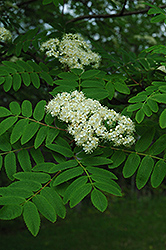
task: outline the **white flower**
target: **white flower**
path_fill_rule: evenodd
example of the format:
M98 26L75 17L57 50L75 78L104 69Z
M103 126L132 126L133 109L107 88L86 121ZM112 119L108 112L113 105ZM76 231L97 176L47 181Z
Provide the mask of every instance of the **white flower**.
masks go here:
M68 124L68 132L73 136L75 141L78 146L82 146L84 151L87 153L91 153L98 145L100 141L105 140L112 142L113 146L118 146L122 145L127 146L131 146L135 141L133 134L135 130L135 126L131 119L125 116L115 112L113 109L108 109L108 107L102 106L99 101L88 98L84 96L83 92L78 92L77 90L70 93L64 92L55 96L53 100L50 101L46 107L47 112L51 113L51 115L57 117Z
M56 39L51 39L46 42L43 43L40 48L41 52L46 50L46 55L49 57L54 56L55 58L59 58L59 61L63 64L67 66L71 69L73 68L77 68L84 69L84 66L90 65L95 68L98 68L100 63L100 57L98 54L91 51L88 44L87 44L79 34L73 34L69 33L69 34L64 35L61 41L55 38Z
M6 41L11 39L12 37L11 32L5 28L4 27L0 27L0 40L2 41Z

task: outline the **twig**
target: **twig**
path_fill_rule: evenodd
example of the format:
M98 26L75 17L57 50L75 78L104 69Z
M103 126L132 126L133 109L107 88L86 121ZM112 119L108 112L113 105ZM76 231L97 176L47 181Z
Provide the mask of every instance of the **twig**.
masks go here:
M122 13L122 9L120 13L114 14L102 14L94 15L96 14L89 15L85 15L74 18L66 22L66 24L73 22L76 22L80 20L86 19L101 18L111 18L118 17L129 16L134 14L138 15L139 14L143 14L148 12L149 8L144 9L139 11L123 12ZM159 6L159 8L166 8L166 3L165 5Z

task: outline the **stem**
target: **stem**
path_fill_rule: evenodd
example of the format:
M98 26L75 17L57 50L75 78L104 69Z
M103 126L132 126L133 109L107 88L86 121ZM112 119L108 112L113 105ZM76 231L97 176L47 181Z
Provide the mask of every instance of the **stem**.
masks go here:
M33 195L24 202L25 203L23 203L19 205L23 205L29 201L38 194L46 187L51 183L51 181L55 179L56 176L57 178L57 174L58 176L61 171L58 171L58 173L56 173L54 177L51 179L40 189Z
M160 160L166 161L166 159L165 159L155 156L147 154L134 151L117 148L111 147L110 148L117 151L119 151L117 150L122 151L128 153L135 153L139 155L145 156L149 156L155 159ZM99 147L104 148L106 148L106 146L100 146L99 144Z
M90 176L88 172L84 166L82 164L77 158L78 157L74 156L75 159L78 163L83 169L87 176L93 188L94 188L94 185Z
M35 122L43 126L46 126L50 128L57 129L63 131L67 131L64 129L62 129L56 126L51 126L47 124L37 121L31 118L26 117L18 115L14 115L12 116L17 116L19 118L24 119L28 119L30 121Z

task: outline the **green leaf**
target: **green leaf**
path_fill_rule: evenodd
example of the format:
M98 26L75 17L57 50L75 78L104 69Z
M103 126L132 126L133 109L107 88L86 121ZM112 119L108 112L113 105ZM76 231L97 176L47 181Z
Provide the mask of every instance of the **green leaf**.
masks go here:
M30 190L25 189L25 187L13 187L9 186L7 187L0 187L0 194L3 196L12 196L10 197L15 196L16 198L16 196L20 197L27 198L33 195L33 192Z
M60 1L61 0L53 0L53 4L57 7L59 5Z
M103 88L104 87L102 82L95 80L85 80L83 81L82 81L81 85L82 87L93 88Z
M140 157L140 156L135 153L131 153L128 157L123 168L123 176L126 178L128 178L132 176L136 171L140 163L141 158Z
M15 53L17 57L19 57L21 53L23 43L22 45L22 41L19 41L16 45Z
M14 173L14 177L17 179L25 181L34 181L42 183L44 183L48 182L51 178L49 174L43 173L27 172L19 172L15 174Z
M91 78L98 75L100 72L100 70L89 70L85 71L81 76L81 79L86 79Z
M55 186L65 182L76 177L80 175L84 172L82 168L80 167L76 167L71 169L66 170L56 177L56 178L53 183L53 186Z
M56 139L56 143L61 146L71 149L71 148L68 142L59 135Z
M141 123L143 121L145 114L142 108L141 109L137 111L135 118L138 123Z
M55 165L53 166L52 167L49 171L49 173L55 173L59 171L66 170L66 169L76 167L78 164L79 163L75 160L71 160L57 164L53 164Z
M21 109L19 104L16 102L14 101L9 104L10 111L11 109L12 114L17 115L19 115L21 113Z
M21 139L21 143L22 145L26 143L35 135L38 130L40 126L38 123L32 122L29 124L28 124L23 132L22 138Z
M23 72L21 75L24 85L28 87L30 85L31 81L30 74L26 72Z
M34 110L33 116L35 120L40 121L42 120L45 114L45 110L46 102L45 100L40 100L42 101L38 102Z
M70 72L72 72L76 75L80 76L83 72L83 70L81 69L74 68L70 70L72 71Z
M122 151L117 151L112 155L111 159L113 162L113 164L109 165L109 168L113 169L114 168L118 167L126 158L126 154Z
M7 205L1 208L0 211L0 219L5 220L10 220L14 219L18 217L22 214L22 208L21 206L12 204L13 205Z
M166 104L166 94L154 94L151 98L151 99L160 103L162 103Z
M166 19L165 15L161 14L159 14L151 18L150 22L152 23L161 22Z
M135 111L141 108L143 104L141 103L135 103L137 104L130 105L128 106L127 111L130 112Z
M72 79L65 79L63 80L57 80L53 82L57 85L63 86L62 87L64 86L77 87L78 87L78 82Z
M28 61L28 65L32 67L34 71L35 70L37 72L41 72L42 70L42 68L36 63L34 61L28 60L27 63Z
M160 160L155 164L153 172L151 176L151 184L153 188L157 188L161 183L166 175L166 162L165 164L164 160Z
M14 74L13 77L13 87L14 91L18 91L20 89L21 85L21 76L17 73L18 74Z
M166 109L164 109L164 111L160 114L159 121L160 126L162 129L166 128Z
M152 171L154 163L154 160L149 156L145 156L141 162L141 163L138 169L136 177L136 185L138 189L140 189L144 187L148 180Z
M33 71L33 68L26 62L22 60L17 60L16 62L16 66L18 66L25 70L29 72ZM24 73L23 71L22 75Z
M36 138L34 144L34 148L36 149L42 144L45 139L47 135L48 129L48 127L44 126L40 128L36 136Z
M113 185L112 186L112 181L110 184L101 182L95 182L94 185L99 189L111 194L118 196L122 196L120 189Z
M49 144L45 146L50 149L63 155L67 157L72 157L73 156L73 152L69 149L65 147L59 145L53 144Z
M23 217L26 225L28 229L32 234L34 236L36 236L38 234L40 227L40 218L39 213L36 206L35 205L35 204L30 201L26 202L23 208Z
M130 94L130 90L127 86L126 84L119 82L115 82L114 85L116 90L121 93L126 94Z
M55 118L50 115L52 114L48 113L45 115L45 119L44 120L47 125L51 125L54 121ZM55 130L57 130L56 127Z
M86 182L87 184L88 178L87 176L82 176L78 178L69 185L66 190L64 195L63 200L64 204L65 204L69 201L76 189L81 188L79 187L83 186Z
M14 153L12 152L10 153L8 153L5 157L4 162L5 170L7 175L10 180L14 180L14 177L13 176L16 172L16 157Z
M32 72L31 74L30 72L30 76L33 86L34 84L34 87L38 89L40 86L40 80L38 74L36 72Z
M26 201L25 200L23 197L15 196L6 196L4 197L0 197L0 205L8 205L17 204L18 205Z
M66 80L70 79L73 80L77 80L80 78L78 76L71 72L63 72L59 74L58 73L58 77L64 79L68 79Z
M106 84L106 89L109 94L108 99L111 100L112 100L113 96L114 98L115 88L111 81L107 81L109 82Z
M159 110L157 102L153 100L149 99L148 98L147 103L148 105L151 110L156 113L157 111L158 113L158 108Z
M65 218L66 212L66 211L65 207L61 198L58 194L54 189L49 187L45 187L41 192L42 196L44 196L52 206L59 217L64 218Z
M0 107L0 117L4 117L12 115L11 114L11 112L7 109L4 107Z
M12 188L27 189L25 190L32 191L37 191L42 188L42 187L41 183L40 183L36 181L24 180L26 181L16 181L12 183L11 183L9 187Z
M109 93L107 92L108 91L102 88L84 88L83 91L86 96L86 97L91 98L98 100L100 100L104 99L109 96Z
M52 86L53 85L53 81L52 77L46 72L44 71L40 73L40 77L45 80L48 84Z
M131 103L135 103L145 101L147 97L147 94L143 94L145 95L137 95L131 98L130 98L128 102Z
M13 144L19 140L23 133L26 126L27 126L28 122L28 120L26 119L22 119L20 120L15 124L11 134L10 139L11 144Z
M104 194L100 191L96 189L94 189L91 193L91 199L92 203L99 211L104 212L106 209L108 205L108 203L107 199Z
M152 115L152 112L147 103L145 103L142 108L145 114L149 117Z
M24 100L22 104L22 108L21 106L22 110L22 115L26 117L31 117L32 115L32 105L30 101L26 100Z
M165 85L163 86L159 86L159 88L158 89L162 92L166 92L166 86Z
M11 126L12 128L12 126L18 119L18 117L9 117L7 118L0 123L0 135L1 135L7 131Z
M30 40L26 40L25 42L24 40L23 47L23 51L26 52L27 52L31 43L31 41Z
M152 128L150 128L143 133L140 139L136 142L135 149L138 152L144 152L151 144L155 133L155 129L151 127Z
M155 9L156 7L155 5L155 8L151 8L148 10L148 14L151 15L152 14L156 14L161 13L161 9L157 8L159 9ZM148 4L149 5L150 7L150 4ZM151 7L152 7L153 6L151 6Z
M31 149L30 151L31 155L36 163L36 164L44 162L44 158L42 153L40 149L36 149L32 148Z
M59 130L57 129L50 128L47 134L46 139L46 144L51 144L55 139L58 135L59 134Z
M155 142L154 143L150 148L149 150L149 154L153 155L157 155L161 153L161 152L165 150L166 146L166 142L165 144L166 139L166 135L165 134L163 135Z
M111 164L113 161L110 159L104 157L100 157L100 156L98 157L92 157L86 158L82 160L81 159L82 164L84 164L86 166L93 166L104 165Z
M0 77L0 85L5 82L5 77Z
M86 168L88 171L89 172L93 174L94 175L103 177L108 178L110 179L108 180L113 179L118 179L113 173L108 170L96 167L86 167Z
M30 172L32 168L30 157L28 151L26 149L22 149L22 150L18 152L17 157L21 167L22 168L24 172Z
M45 197L40 194L41 195L37 195L33 197L33 201L36 206L42 215L49 220L54 223L55 222L57 217L56 218L56 214L55 211L53 207L48 201Z
M35 171L46 172L46 173L50 172L50 169L54 167L55 165L56 167L56 164L52 162L43 162L41 163L40 163L35 166L34 166L32 170Z
M6 151L11 151L12 148L10 143L9 143L7 134L5 133L4 135L0 136L0 149L5 152Z
M75 89L75 87L68 85L70 86L65 85L63 86L59 86L55 88L54 88L52 92L48 92L53 96L55 96L57 93L66 92L64 91L68 92L76 90Z
M72 197L70 199L70 203L69 203L71 208L75 206L82 200L83 200L83 198L89 194L92 189L92 187L90 183L86 184L85 184L80 187L74 191Z
M66 162L66 157L60 154L55 152L51 152L52 155L55 160L55 161L59 163Z
M46 5L52 3L52 0L43 0L42 3L44 5Z
M13 80L13 77L11 75L7 75L9 76L6 76L4 85L3 86L5 92L7 92L11 89Z

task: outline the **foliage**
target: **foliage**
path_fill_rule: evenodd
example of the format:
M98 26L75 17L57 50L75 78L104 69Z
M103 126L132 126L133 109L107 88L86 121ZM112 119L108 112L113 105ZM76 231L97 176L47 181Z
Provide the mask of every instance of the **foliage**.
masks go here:
M113 53L108 48L108 34L103 32L100 24L95 24L103 37L107 38L107 42L97 41L90 38L92 30L95 39L95 29L91 29L91 21L87 23L82 31L83 35L88 32L90 40L103 60L99 69L91 69L89 65L84 69L63 67L56 58L47 58L40 50L41 44L48 38L60 38L64 32L76 31L83 25L80 21L80 27L76 25L69 26L73 23L86 18L91 18L91 14L71 19L71 13L64 13L64 3L60 1L44 0L42 5L36 0L36 8L38 7L50 10L53 3L58 16L62 8L61 18L55 26L54 22L49 32L42 24L39 28L33 27L27 29L25 19L21 22L15 16L26 2L16 4L12 1L9 9L10 19L5 16L8 1L3 1L1 8L5 10L0 21L9 29L12 25L15 29L14 40L10 41L5 40L0 43L1 62L0 69L0 89L3 101L0 110L0 168L5 171L8 186L0 186L0 205L4 206L0 210L0 219L7 220L15 219L22 214L25 222L32 235L37 236L40 226L40 214L53 223L57 220L57 216L65 219L66 211L66 204L73 208L87 196L91 199L93 205L101 212L105 211L108 205L107 195L122 196L122 190L117 182L118 178L116 169L123 173L124 179L135 175L137 189L143 188L150 178L152 187L156 188L161 184L166 174L165 152L166 148L165 140L166 118L166 96L165 71L160 67L165 67L165 46L157 44L149 48L145 47L141 50L129 51L127 44ZM85 153L68 132L66 123L46 112L46 105L48 100L59 93L76 91L82 91L86 98L98 100L104 106L114 110L131 119L135 122L135 137L136 143L129 148L122 146L113 146L111 142L102 140L96 150L89 154ZM149 23L154 26L159 22L165 21L166 17L164 9L147 3L150 9L144 9L143 13L148 11L149 15L154 15ZM123 8L118 16L110 14L114 17L132 16L133 5L129 6L131 11L125 15L126 0ZM112 1L99 1L99 5L105 5L110 2L111 7L118 11L121 1L117 1L117 5ZM81 9L77 8L76 1L69 6L77 13L81 13ZM96 14L97 18L103 17L101 12L96 7ZM79 3L84 5L84 0ZM20 31L22 26L24 32ZM110 128L106 122L105 126ZM96 6L93 0L92 5ZM64 19L66 22L63 28Z

